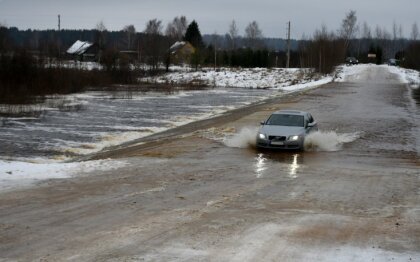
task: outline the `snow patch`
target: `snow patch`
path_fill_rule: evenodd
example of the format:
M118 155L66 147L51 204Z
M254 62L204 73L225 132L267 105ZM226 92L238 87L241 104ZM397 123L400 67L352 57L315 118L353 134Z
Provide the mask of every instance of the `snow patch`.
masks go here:
M362 73L368 69L368 68L374 66L371 64L360 64L358 65L346 65L338 66L335 71L337 71L335 73L334 82L348 82L357 81L361 77Z
M43 162L45 163L37 162L4 161L0 159L0 191L7 191L18 188L30 186L30 185L44 180L55 179L62 179L95 171L104 171L116 169L126 165L126 161L114 160L98 160L81 162L63 163Z
M327 83L331 81L332 77L318 75L309 69L300 69L294 68L290 69L276 68L269 69L265 68L253 68L243 69L221 68L216 70L208 68L205 68L201 71L187 72L186 71L174 72L169 73L162 76L143 78L139 80L146 82L157 83L188 84L194 81L199 81L211 86L218 87L256 88L268 88L289 91L297 90L311 86L315 86Z
M413 88L419 88L420 84L420 72L415 70L402 68L401 67L393 66L388 66L384 65L382 66L386 68L392 73L398 75L399 78L402 83L411 84L409 85Z
M334 78L334 82L356 82L363 76L363 72L374 66L384 68L393 74L397 75L402 83L410 84L411 88L418 88L420 85L420 72L415 70L407 69L396 66L382 65L377 66L372 64L360 64L358 65L343 65L336 68L336 72Z

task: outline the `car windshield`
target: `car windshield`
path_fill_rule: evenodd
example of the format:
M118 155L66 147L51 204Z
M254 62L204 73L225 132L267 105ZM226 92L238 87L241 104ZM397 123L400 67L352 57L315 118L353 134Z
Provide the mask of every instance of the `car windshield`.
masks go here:
M267 119L266 125L270 125L289 126L294 126L303 127L304 125L304 117L300 115L277 114L276 114L272 114L268 120Z

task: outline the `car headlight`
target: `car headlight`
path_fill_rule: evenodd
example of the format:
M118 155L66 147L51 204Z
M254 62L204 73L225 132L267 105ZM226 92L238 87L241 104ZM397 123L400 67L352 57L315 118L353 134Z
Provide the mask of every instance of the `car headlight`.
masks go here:
M297 135L292 135L294 136L289 136L288 140L292 141L296 141L299 140L300 137Z
M259 139L266 139L266 135L261 133L258 135Z

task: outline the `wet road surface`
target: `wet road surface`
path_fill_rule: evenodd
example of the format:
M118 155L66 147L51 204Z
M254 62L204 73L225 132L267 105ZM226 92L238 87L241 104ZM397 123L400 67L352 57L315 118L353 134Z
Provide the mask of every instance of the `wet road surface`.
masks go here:
M118 158L127 162L126 166L117 170L86 174L73 179L51 180L29 189L0 194L0 257L5 260L68 261L420 261L420 213L419 110L407 87L401 84L383 68L373 66L348 82L330 84L289 99L280 99L248 109L246 114L215 120L206 125L190 126L159 141L112 151L98 157ZM332 130L340 134L358 134L358 139L344 145L339 151L260 152L250 147L245 148L229 147L222 142L245 127L254 127L272 111L286 108L310 111L324 131Z

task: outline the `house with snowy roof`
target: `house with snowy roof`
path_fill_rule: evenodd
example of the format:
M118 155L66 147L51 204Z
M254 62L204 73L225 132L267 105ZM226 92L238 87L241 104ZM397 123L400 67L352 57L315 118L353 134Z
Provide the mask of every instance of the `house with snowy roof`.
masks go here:
M191 59L191 57L195 52L196 50L189 42L185 41L178 41L172 45L169 49L171 63L176 64L189 63Z
M98 52L98 48L97 44L85 41L83 41L77 40L72 46L67 49L66 53L72 57L74 59L80 60L83 61L95 61L97 58Z

